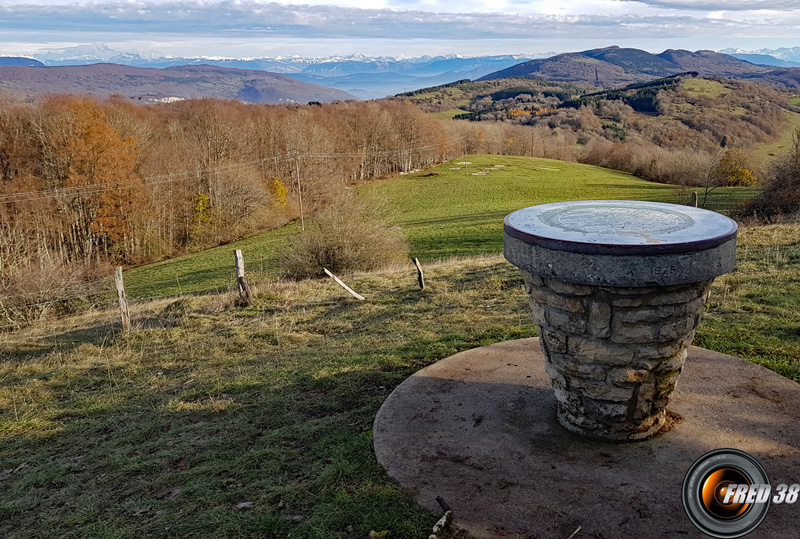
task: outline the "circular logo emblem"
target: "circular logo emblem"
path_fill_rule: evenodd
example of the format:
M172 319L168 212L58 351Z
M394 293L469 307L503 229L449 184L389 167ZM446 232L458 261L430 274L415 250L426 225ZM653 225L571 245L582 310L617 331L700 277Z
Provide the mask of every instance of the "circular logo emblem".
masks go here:
M764 519L768 511L770 503L770 484L765 470L755 458L742 451L731 449L718 449L702 456L691 466L684 480L682 490L682 499L685 510L689 518L696 527L706 534L716 538L735 538L743 536L755 529Z

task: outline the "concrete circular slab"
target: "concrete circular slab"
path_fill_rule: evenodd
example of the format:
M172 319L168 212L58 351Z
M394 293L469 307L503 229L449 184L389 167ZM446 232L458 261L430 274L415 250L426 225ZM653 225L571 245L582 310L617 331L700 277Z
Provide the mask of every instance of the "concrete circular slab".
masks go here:
M386 399L374 422L374 447L379 462L423 507L440 515L441 511L435 498L440 495L454 511L456 525L477 537L568 537L580 527L574 538L707 537L691 524L681 504L681 487L685 475L695 460L712 449L735 448L751 454L763 464L773 485L800 483L800 386L766 369L727 355L692 346L677 388L667 409L681 418L672 429L649 441L621 444L588 441L568 432L556 421L556 403L537 338L500 343L456 354L424 369L407 379ZM800 533L800 502L771 506L764 522L748 538L796 538Z

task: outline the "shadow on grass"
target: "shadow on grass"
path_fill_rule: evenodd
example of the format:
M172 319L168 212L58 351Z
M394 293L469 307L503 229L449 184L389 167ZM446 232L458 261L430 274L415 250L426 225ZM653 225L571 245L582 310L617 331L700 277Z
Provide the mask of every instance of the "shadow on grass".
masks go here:
M371 423L384 398L414 369L390 367L386 370L368 368L327 376L299 374L275 388L267 375L243 380L223 380L200 387L186 386L179 371L165 372L154 386L146 387L127 381L87 384L85 391L64 393L59 398L61 428L44 438L34 431L0 439L6 471L1 473L0 534L12 534L22 529L49 535L84 535L94 533L98 526L124 536L144 535L158 537L228 535L315 537L367 537L370 531L392 530L394 537L425 537L438 517L426 513L396 487L377 464L372 449ZM246 501L248 509L236 508Z
M4 362L14 362L22 360L36 360L41 359L56 351L67 353L84 344L91 344L97 346L114 338L117 334L122 332L121 322L106 321L79 328L53 332L43 335L35 334L36 328L28 328L24 330L26 333L25 342L14 342L4 345L5 349L0 354L0 364ZM13 332L9 336L14 337Z
M469 223L469 224L493 222L497 222L500 231L502 231L502 223L504 218L510 211L494 211L490 212L474 213L466 215L450 216L446 216L435 218L430 218L407 221L400 221L400 224L407 227L441 225L439 226Z

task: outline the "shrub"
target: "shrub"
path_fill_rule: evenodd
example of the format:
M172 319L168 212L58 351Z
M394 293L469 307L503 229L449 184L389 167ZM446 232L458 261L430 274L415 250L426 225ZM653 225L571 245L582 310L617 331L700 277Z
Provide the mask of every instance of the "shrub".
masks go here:
M318 213L307 223L306 230L297 236L290 247L288 256L285 262L286 273L293 278L304 278L322 276L324 267L335 273L373 270L408 259L408 245L400 228L388 225L381 216L386 205L378 201L357 198L348 193Z
M84 280L88 277L73 265L44 263L42 268L38 263L17 267L13 273L6 275L0 275L0 328L6 328L23 326L51 316L77 312L92 305L92 298L105 292L103 286Z
M748 213L771 219L780 216L800 214L800 128L793 133L790 146L787 152L774 158L769 165L769 172L770 180L760 196L748 208Z

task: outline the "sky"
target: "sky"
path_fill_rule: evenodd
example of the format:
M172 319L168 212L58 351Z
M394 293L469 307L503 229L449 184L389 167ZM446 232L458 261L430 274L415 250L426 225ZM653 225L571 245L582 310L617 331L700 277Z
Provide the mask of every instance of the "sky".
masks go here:
M87 43L103 43L114 49L148 55L227 57L232 58L290 56L322 57L355 54L397 56L460 54L467 56L498 54L540 55L616 45L658 52L671 48L718 50L731 47L748 50L800 46L800 0L530 0L496 0L489 2L470 0L333 0L325 2L267 2L255 0L173 0L165 1L131 0L0 0L0 55L30 55Z

